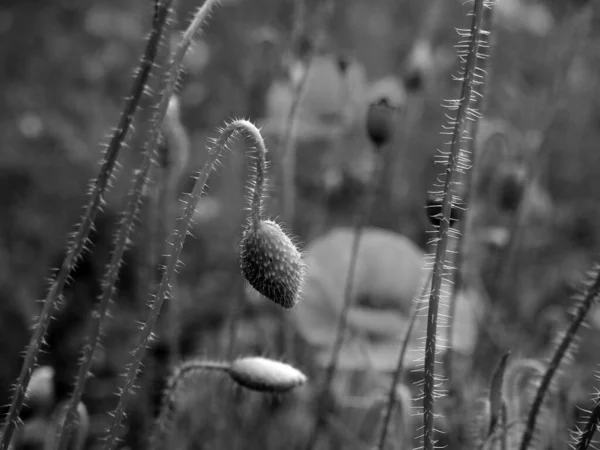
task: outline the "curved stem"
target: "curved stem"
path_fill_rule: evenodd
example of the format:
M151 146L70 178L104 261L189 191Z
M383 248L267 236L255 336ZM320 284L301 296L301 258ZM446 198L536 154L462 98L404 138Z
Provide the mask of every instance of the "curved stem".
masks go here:
M85 245L97 214L103 202L103 198L106 191L116 163L119 152L131 129L133 120L148 81L156 56L166 18L167 6L160 8L156 8L153 23L153 27L132 88L116 129L105 152L99 175L96 179L83 217L72 240L66 257L46 296L42 310L36 324L34 333L31 338L8 413L3 424L0 445L0 450L7 450L10 444L24 400L26 391L40 350L55 307L67 280L74 266L85 250Z
M264 188L265 158L266 149L259 131L253 124L245 120L236 120L227 125L221 132L203 167L198 176L179 222L179 227L171 233L170 248L161 281L154 296L147 319L138 334L138 338L125 379L124 386L120 393L119 402L113 413L113 418L103 450L113 450L117 441L119 428L124 415L126 406L133 391L137 375L139 371L145 350L149 342L161 308L170 286L170 281L175 274L183 247L197 204L203 193L209 176L229 140L240 130L246 131L253 139L258 151L256 184L253 191L252 220L260 220L260 208L261 197L256 195L263 192Z
M443 190L444 199L442 209L443 218L440 223L437 235L437 248L433 269L431 294L429 300L425 351L423 395L423 450L433 450L436 443L434 435L434 406L436 395L436 386L440 381L435 374L436 340L439 305L442 297L442 284L450 268L447 262L447 252L450 230L450 217L452 205L456 202L453 186L456 172L469 170L469 155L460 147L464 139L463 132L467 120L477 121L480 115L473 104L477 94L474 88L475 84L479 84L482 73L478 73L477 59L484 56L479 53L482 15L484 6L484 0L475 0L472 15L471 30L457 30L464 39L459 45L459 55L465 63L464 71L458 79L463 80L459 99L448 103L448 108L456 110L456 114L449 122L446 128L451 135L450 152L441 154L441 158L447 160Z
M547 370L544 374L529 412L526 423L526 426L520 446L520 450L527 450L533 438L537 417L541 409L544 398L550 387L551 382L571 344L572 343L579 328L583 322L593 303L600 293L600 269L596 269L596 277L592 284L587 288L583 299L579 305L577 312L574 318L557 347L554 353Z
M236 120L228 125L223 132L231 135L239 129L242 129L249 134L257 147L258 153L255 168L255 179L252 184L253 188L251 208L251 218L253 227L257 228L261 219L263 207L262 203L264 197L266 174L266 147L262 136L257 128L250 122L246 120Z
M196 359L191 361L185 362L176 367L172 376L171 376L165 389L161 406L159 416L153 429L149 442L149 450L153 450L165 448L163 440L165 438L172 420L172 415L175 409L176 395L182 383L188 378L204 371L216 371L227 372L230 367L229 363L206 361Z

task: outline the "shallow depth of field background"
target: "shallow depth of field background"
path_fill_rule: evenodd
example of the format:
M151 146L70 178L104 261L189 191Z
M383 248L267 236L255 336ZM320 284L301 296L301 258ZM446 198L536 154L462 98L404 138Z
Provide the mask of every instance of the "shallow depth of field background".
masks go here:
M505 5L497 9L481 133L481 179L472 197L477 237L468 252L482 276L489 298L478 306L481 318L462 367L468 373L447 386L470 393L486 387L497 358L510 349L518 356L546 357L556 332L567 323L571 297L598 254L600 239L600 98L597 81L600 73L600 24L582 0L498 0ZM79 217L89 181L96 173L103 145L116 122L149 30L152 10L151 1L98 0L94 2L20 0L0 3L0 84L2 88L0 124L0 404L7 405L29 332L52 269L60 265L66 239ZM445 139L439 135L446 111L440 101L458 96L459 85L451 77L458 67L455 27L468 27L467 3L445 0L430 34L423 29L432 0L340 0L326 29L324 48L317 57L298 123L297 210L295 222L285 224L303 246L336 225L350 225L374 162L364 128L365 107L376 92L392 96L413 119L409 127L399 119L394 142L387 148L388 168L369 223L407 236L424 249L431 229L424 207L427 194L441 168L433 165L433 156ZM314 416L314 392L321 374L311 352L298 337L290 349L279 332L281 316L275 305L246 291L238 269L237 249L244 217L245 159L238 144L211 178L207 196L198 204L197 224L186 244L178 282L180 349L184 357L226 358L228 354L261 354L291 362L310 376L308 385L284 397L267 397L234 388L230 382L210 375L194 384L180 404L181 413L174 445L179 449L279 449L303 440ZM180 93L181 117L191 142L191 158L180 184L181 193L191 188L188 178L204 161L206 138L216 135L216 128L232 117L247 117L261 125L273 159L289 102L290 40L292 2L276 0L223 0L188 59ZM87 317L100 288L98 282L111 249L111 241L156 99L146 96L129 147L121 151L121 168L94 237L94 254L82 263L65 295L66 308L52 326L42 363L55 366L58 401L68 394ZM107 412L115 406L119 374L124 371L136 326L145 314L144 262L149 242L142 226L128 255L113 308L84 399L93 420L88 446L95 447L108 424ZM600 310L593 310L574 359L565 365L565 421L558 425L565 432L574 425L576 405L589 406L599 357ZM328 448L351 448L348 440L371 443L378 422L381 392L362 392L359 400L340 405L330 422ZM165 366L165 349L160 339L150 351L139 394L130 411L126 444L133 450L141 448ZM510 266L497 266L514 212L502 206L501 175L532 160L527 178L533 180ZM418 84L407 60L419 33L425 33L433 45ZM179 31L198 2L182 0L178 4ZM320 1L307 1L308 27L313 28ZM30 445L39 449L39 432L32 426ZM237 339L233 348L229 341L233 317ZM452 417L445 425L451 440L453 423L461 421ZM281 213L274 202L267 211L275 218ZM158 335L169 330L163 321Z

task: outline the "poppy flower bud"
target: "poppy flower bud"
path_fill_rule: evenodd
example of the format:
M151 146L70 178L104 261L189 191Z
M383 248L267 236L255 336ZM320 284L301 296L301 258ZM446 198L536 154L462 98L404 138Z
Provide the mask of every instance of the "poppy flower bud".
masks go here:
M295 388L306 383L307 379L304 374L290 365L277 361L261 357L246 357L237 359L233 362L228 370L229 375L234 381L245 388L261 392L276 393L283 393Z
M244 234L240 246L240 262L243 275L254 289L274 302L287 309L292 308L298 302L300 290L304 279L305 266L300 252L292 241L275 222L268 220L261 220L256 226L251 224Z

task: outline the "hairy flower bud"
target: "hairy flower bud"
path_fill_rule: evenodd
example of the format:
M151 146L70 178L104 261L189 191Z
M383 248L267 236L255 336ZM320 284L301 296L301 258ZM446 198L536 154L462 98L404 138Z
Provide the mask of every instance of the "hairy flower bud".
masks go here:
M301 254L292 241L275 222L268 220L260 220L257 225L251 225L244 233L240 246L240 261L242 273L253 288L266 297L285 308L292 308L298 302L299 294L304 278L305 266Z

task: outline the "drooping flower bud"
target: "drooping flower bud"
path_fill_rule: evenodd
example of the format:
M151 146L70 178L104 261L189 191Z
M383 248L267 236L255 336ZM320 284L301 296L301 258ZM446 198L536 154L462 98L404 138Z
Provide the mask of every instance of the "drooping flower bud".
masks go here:
M305 265L300 252L279 225L269 220L260 220L257 225L251 224L244 233L240 246L240 262L243 275L254 289L274 302L287 309L292 308L298 302L300 290L304 279Z

